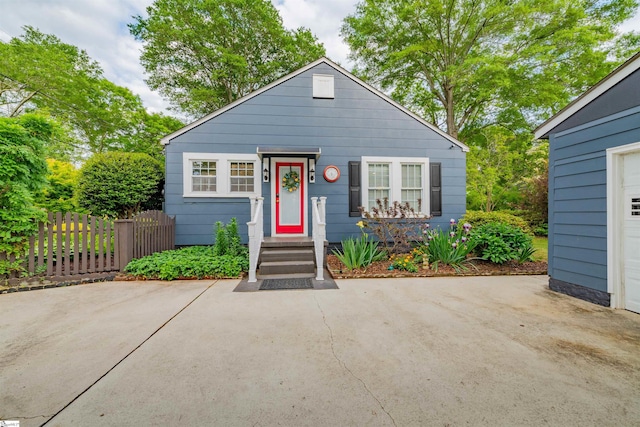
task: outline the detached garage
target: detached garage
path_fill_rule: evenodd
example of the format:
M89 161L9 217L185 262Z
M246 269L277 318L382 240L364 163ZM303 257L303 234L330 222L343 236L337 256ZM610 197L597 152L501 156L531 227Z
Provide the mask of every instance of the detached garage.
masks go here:
M551 289L612 308L623 308L640 313L640 52L535 130L536 138L549 140L549 271Z

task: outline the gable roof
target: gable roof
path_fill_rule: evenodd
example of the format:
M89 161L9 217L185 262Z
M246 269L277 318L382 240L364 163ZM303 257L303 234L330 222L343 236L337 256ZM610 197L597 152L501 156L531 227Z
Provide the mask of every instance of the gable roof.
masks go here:
M305 72L323 63L331 67L364 88L376 95L430 129L460 148L464 152L468 152L469 148L464 144L436 127L390 98L386 95L372 86L359 79L326 57L323 57L261 88L209 114L166 136L161 139L161 144L165 145L169 144L171 140L179 136L221 114L259 95L264 92Z
M547 137L552 130L583 108L634 72L640 68L640 51L613 71L599 82L569 104L534 130L535 139L539 139Z

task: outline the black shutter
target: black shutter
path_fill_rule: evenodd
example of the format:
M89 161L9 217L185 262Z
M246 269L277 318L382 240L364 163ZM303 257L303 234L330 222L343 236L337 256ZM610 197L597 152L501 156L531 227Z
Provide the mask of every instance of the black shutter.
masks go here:
M361 216L360 208L361 204L361 175L360 170L361 166L361 162L357 161L348 161L349 183L349 217L356 217Z
M432 216L442 216L442 204L441 181L441 163L430 163L430 208Z

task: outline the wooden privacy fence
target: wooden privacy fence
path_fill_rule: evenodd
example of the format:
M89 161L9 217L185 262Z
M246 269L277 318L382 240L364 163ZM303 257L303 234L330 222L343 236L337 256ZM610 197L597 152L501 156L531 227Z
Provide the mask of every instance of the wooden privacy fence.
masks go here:
M60 277L102 272L121 271L131 259L174 248L175 220L160 211L146 211L131 219L111 221L84 214L60 213L49 213L47 223L38 223L38 233L29 239L28 252L21 256L0 254L0 261L18 262L20 267L12 276L17 276L21 274L55 276Z

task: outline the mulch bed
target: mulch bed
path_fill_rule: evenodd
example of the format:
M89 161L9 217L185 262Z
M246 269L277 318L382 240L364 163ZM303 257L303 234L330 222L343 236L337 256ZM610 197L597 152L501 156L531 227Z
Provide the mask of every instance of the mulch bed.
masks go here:
M376 262L364 269L347 270L335 255L328 255L327 260L328 268L334 279L365 278L388 278L413 277L458 276L480 276L503 275L547 275L547 262L541 261L519 263L512 261L501 265L482 260L473 260L465 264L466 270L457 271L453 268L447 265L439 265L437 271L433 269L424 269L420 265L420 270L416 273L400 270L387 270L391 263L389 260Z

